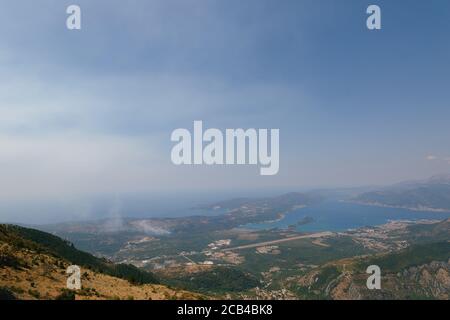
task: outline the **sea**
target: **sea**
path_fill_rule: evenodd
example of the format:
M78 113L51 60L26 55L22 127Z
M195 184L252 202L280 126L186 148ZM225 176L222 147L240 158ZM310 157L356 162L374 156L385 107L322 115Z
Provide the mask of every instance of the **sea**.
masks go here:
M450 212L418 211L406 209L364 205L334 200L330 200L314 205L294 210L288 213L281 219L276 221L265 223L254 223L243 225L242 228L254 230L281 229L286 229L294 225L296 230L301 232L332 231L343 231L368 226L374 226L381 225L393 220L419 220L423 219L436 220L442 220L450 218ZM312 221L305 224L300 224L307 218Z

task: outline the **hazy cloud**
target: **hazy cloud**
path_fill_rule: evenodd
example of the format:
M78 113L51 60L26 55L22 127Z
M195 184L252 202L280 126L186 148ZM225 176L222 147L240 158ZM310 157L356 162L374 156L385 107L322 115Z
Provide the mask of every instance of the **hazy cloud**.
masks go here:
M438 6L416 5L405 16L403 4L386 1L386 10L397 18L381 37L368 36L361 7L332 0L319 4L315 1L279 1L267 0L227 1L165 0L143 1L77 1L82 10L82 31L70 32L65 27L67 1L43 0L36 6L24 0L6 2L0 13L0 201L0 219L28 221L32 211L41 217L51 211L53 216L87 218L98 213L92 198L98 195L121 199L122 194L176 193L246 189L317 186L387 183L431 175L447 170L450 159L431 154L422 159L430 149L445 154L450 136L447 79L450 72L448 35L449 3ZM280 173L273 177L260 177L256 166L176 167L170 162L170 133L177 128L191 128L194 120L202 120L207 128L280 128ZM427 20L421 32L428 35L420 41L398 41L410 37L409 21L417 16ZM133 214L122 204L117 219L119 227L121 217ZM104 217L116 206L112 200L102 207ZM380 48L390 53L380 57Z

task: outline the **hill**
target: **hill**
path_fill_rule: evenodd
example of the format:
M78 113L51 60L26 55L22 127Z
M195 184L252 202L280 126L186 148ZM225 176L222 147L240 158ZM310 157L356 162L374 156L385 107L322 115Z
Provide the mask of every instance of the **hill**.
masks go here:
M77 249L70 243L50 234L41 231L10 225L0 225L0 298L41 299L75 298L80 299L193 299L201 298L201 295L174 289L158 284L158 279L151 273L126 264L114 264L104 259L98 258ZM82 289L75 292L67 291L66 286L67 277L66 272L67 267L74 264L81 268L82 278Z
M197 207L201 209L238 209L242 207L252 208L253 207L267 207L276 208L281 211L291 210L294 206L304 206L313 204L318 202L322 200L322 197L319 195L311 193L304 193L292 192L290 193L282 194L282 195L273 197L255 198L237 198Z
M415 210L434 211L450 211L450 175L438 175L425 180L419 181L406 182L387 187L380 190L363 193L351 199L352 201L364 204L406 208Z
M248 290L256 287L260 284L256 276L237 268L218 266L196 266L190 267L185 267L181 270L173 269L168 272L163 272L168 284L188 290L193 290L211 295L217 295L221 296L232 293L235 293Z
M294 280L291 285L291 289L305 298L340 299L437 299L448 300L450 296L450 241L414 245L402 251L362 257L358 257L331 262L312 271ZM366 268L370 265L378 265L381 270L381 290L369 290L366 286L367 275Z

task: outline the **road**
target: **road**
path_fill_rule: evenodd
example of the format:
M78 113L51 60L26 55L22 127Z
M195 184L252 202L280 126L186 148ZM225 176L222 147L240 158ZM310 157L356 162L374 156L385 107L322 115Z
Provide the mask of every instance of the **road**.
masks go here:
M197 263L188 257L184 254L180 254L180 256L184 257L184 258L194 264L198 264Z
M245 245L229 248L222 249L221 251L230 251L246 249L253 248L281 243L297 240L301 239L314 238L319 238L333 235L334 233L326 231L327 232L322 232L304 235L297 236L286 238L268 241L251 244Z

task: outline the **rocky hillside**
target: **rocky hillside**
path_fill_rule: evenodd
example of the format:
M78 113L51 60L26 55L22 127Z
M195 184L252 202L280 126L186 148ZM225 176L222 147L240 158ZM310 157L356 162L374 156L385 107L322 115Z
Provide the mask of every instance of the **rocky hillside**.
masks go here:
M141 270L131 265L117 265L78 250L71 244L55 236L40 231L8 225L0 225L0 299L200 299L201 295L185 291L173 289L158 284L158 280L153 274ZM67 276L66 271L68 266L75 264L81 267L82 290L72 291L66 289Z
M448 300L450 296L450 241L443 242L416 245L399 252L367 257L361 257L337 261L318 268L300 277L294 279L290 288L306 298L339 299L437 299ZM381 270L381 290L369 290L366 286L366 282L369 275L365 272L368 265L378 265Z

